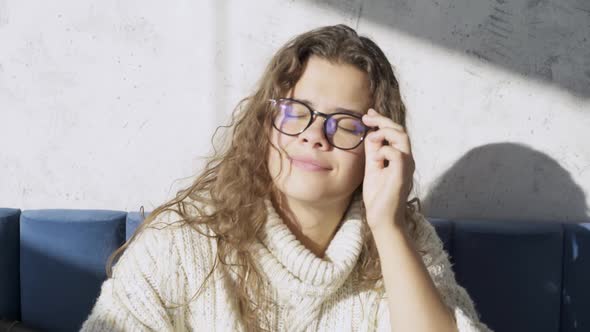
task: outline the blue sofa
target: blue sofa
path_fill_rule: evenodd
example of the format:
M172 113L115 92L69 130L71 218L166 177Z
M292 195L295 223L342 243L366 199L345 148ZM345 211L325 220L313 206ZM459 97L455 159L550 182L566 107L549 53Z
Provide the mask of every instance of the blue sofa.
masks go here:
M496 332L509 331L562 332L590 331L590 223L577 224L536 222L477 220L451 220L428 218L435 227L449 254L457 280L471 295L483 321ZM140 213L104 210L78 210L56 209L34 210L0 209L0 320L5 324L19 320L19 326L41 331L77 331L90 312L106 277L105 264L109 255L130 237L142 219Z

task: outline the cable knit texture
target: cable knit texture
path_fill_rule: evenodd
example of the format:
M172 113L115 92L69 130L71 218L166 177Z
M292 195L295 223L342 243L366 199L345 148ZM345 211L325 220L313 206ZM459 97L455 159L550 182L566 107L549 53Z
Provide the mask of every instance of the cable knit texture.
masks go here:
M214 240L200 234L188 225L171 225L180 218L170 211L157 216L154 225L164 225L158 229L146 228L128 247L113 268L113 277L103 282L98 299L80 331L244 331L237 315L237 304L227 283L234 278L227 268L218 263L214 273L198 294L196 294L215 262L216 244ZM386 295L378 294L375 290L359 291L357 287L355 268L362 248L364 227L368 227L361 219L361 197L357 196L352 202L323 257L319 258L302 244L282 221L270 202L266 200L268 219L252 251L257 265L268 283L269 292L279 306L266 313L270 323L267 328L272 331L390 331L389 313ZM433 226L420 214L416 242L419 248L427 252L422 258L445 303L452 309L460 332L484 332L491 331L480 319L473 302L464 288L457 284L446 252ZM198 226L205 234L214 235L206 226ZM188 302L189 306L178 306Z

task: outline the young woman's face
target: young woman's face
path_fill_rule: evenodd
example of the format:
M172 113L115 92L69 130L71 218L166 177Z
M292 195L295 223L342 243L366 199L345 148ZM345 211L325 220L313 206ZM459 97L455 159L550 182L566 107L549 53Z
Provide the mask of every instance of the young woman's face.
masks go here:
M288 197L296 200L313 202L322 201L334 201L348 198L363 181L365 157L363 143L351 150L342 150L330 145L323 132L324 117L318 116L308 128L297 136L287 136L273 127L271 137L272 143L284 151L282 155L282 170L279 175L281 164L281 154L271 147L268 162L271 177L279 190ZM313 56L308 59L303 75L286 97L303 100L316 111L329 114L337 112L337 108L352 110L361 115L367 112L371 102L368 77L365 73L350 65L336 65L318 57Z

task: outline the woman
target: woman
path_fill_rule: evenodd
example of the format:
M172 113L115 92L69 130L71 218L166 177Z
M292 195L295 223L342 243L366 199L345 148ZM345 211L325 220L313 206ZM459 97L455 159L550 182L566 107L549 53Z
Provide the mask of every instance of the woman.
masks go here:
M100 295L82 330L233 331L374 331L490 331L481 321L466 290L456 283L447 255L434 229L421 213L418 199L406 202L413 185L414 160L405 126L405 107L401 99L398 82L386 57L374 42L342 24L316 29L297 36L280 49L272 59L253 94L241 101L231 124L233 131L226 148L211 158L203 172L190 187L179 192L175 198L154 210L136 231L133 237L110 257L108 266L120 251L127 248L102 286Z

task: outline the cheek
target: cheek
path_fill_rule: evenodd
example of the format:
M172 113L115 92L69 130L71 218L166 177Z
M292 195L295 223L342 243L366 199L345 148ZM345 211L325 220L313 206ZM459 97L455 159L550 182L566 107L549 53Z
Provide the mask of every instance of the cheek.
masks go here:
M346 176L350 178L353 182L358 183L362 180L364 176L365 162L365 156L364 149L360 149L350 153L342 157L343 165L346 171Z
M277 172L277 168L279 164L279 157L280 159L279 153L276 149L276 147L279 147L274 131L273 132L271 136L271 146L269 147L268 164L269 170L273 178L275 177Z
M271 134L271 142L274 146L270 147L268 162L268 166L270 171L273 178L278 174L281 166L281 153L282 155L283 161L282 163L284 168L287 162L286 149L287 145L294 139L292 137L280 134L275 129Z
M357 149L353 150L354 152L354 158L355 158L354 162L357 167L364 171L365 161L365 153L364 144L361 144Z
M355 162L355 172L358 178L359 178L362 180L363 177L364 179L365 162L365 158L364 151L357 159Z
M297 137L284 135L273 129L271 135L271 142L277 147L281 149L286 150L287 147L292 141L296 139L296 138Z

